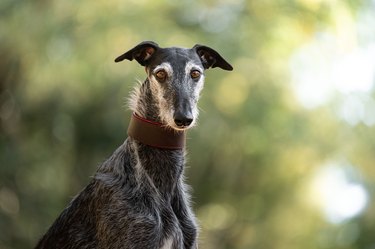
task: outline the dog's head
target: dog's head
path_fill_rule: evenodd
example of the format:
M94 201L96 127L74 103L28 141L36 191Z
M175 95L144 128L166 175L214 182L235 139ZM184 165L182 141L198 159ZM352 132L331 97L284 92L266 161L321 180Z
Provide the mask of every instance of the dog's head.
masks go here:
M177 130L186 129L194 125L198 115L198 109L197 104L204 82L204 70L217 67L227 70L233 70L232 66L222 58L220 54L211 48L203 45L196 45L190 49L176 47L164 48L159 47L156 43L149 41L145 41L116 58L114 62L119 62L125 59L132 61L134 59L141 65L145 67L151 90L158 104L160 120L167 125Z

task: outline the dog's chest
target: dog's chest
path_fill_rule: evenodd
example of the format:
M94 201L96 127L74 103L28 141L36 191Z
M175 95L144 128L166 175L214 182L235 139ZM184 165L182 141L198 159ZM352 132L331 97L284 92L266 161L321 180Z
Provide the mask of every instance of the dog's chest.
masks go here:
M181 226L182 221L180 221L173 207L178 206L179 205L175 202L183 197L181 196L176 196L184 193L184 191L180 188L182 179L181 176L183 171L184 159L183 152L175 151L165 151L161 152L152 148L140 146L137 152L138 157L136 162L139 172L142 176L143 193L144 197L142 199L147 201L150 213L154 218L154 220L158 222L154 228L159 238L158 244L160 249L183 249L183 229Z

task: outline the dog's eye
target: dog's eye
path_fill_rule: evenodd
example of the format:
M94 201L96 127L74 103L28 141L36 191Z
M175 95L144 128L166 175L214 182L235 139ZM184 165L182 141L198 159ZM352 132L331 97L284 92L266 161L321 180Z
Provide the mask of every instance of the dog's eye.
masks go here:
M192 70L190 74L193 79L198 79L201 75L201 73L197 70L193 70L193 72Z
M155 73L155 77L160 81L162 82L166 80L167 76L167 75L166 71L162 70L160 70Z

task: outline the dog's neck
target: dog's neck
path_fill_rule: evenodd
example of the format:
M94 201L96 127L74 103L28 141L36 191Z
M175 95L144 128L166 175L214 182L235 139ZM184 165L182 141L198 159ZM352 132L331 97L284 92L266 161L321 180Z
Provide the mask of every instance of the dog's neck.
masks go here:
M176 185L182 174L185 162L185 150L183 149L170 150L157 148L145 145L133 139L131 140L135 143L139 162L145 172L152 179L153 183L158 190L165 195L173 192ZM132 111L143 118L155 122L161 122L159 115L159 108L150 88L150 83L147 78L142 84L133 91L129 104Z

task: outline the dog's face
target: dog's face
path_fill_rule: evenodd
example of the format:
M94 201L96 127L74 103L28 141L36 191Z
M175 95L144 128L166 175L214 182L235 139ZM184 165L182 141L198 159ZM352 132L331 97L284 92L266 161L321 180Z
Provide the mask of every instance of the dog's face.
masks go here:
M176 48L169 48L165 49L158 49L150 59L149 63L146 67L147 74L151 85L151 89L159 104L159 115L163 123L168 125L175 129L185 129L194 125L198 115L197 102L204 83L204 68L197 54L190 49Z
M126 59L131 60L136 59L146 70L150 84L150 88L159 108L159 118L165 124L177 130L182 130L192 127L196 122L198 115L198 109L197 105L200 93L203 87L204 81L204 70L213 67L219 67L225 70L233 70L232 66L223 59L217 52L210 48L202 45L197 45L190 49L173 47L169 48L160 48L155 42L143 42L117 58L116 62Z

